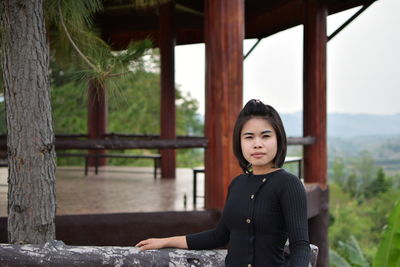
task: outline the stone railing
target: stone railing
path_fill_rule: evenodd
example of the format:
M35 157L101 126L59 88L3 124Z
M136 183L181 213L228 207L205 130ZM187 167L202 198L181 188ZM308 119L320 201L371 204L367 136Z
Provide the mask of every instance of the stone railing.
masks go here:
M43 267L52 266L83 266L87 267L96 266L130 266L141 267L152 266L156 267L167 266L177 266L181 267L190 266L212 267L217 266L224 266L224 261L226 254L226 250L222 249L216 250L200 250L166 249L142 251L135 247L122 247L106 246L102 247L90 246L70 246L66 245L61 241L52 241L42 245L28 245L0 244L0 266L39 266ZM318 248L311 244L311 259L310 266L315 266L318 252Z

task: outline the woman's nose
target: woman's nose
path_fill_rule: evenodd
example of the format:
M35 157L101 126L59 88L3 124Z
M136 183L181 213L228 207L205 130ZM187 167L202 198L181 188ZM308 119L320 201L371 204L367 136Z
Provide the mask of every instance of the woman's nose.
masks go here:
M262 144L260 139L259 138L255 138L254 141L253 147L255 148L259 148L262 147Z

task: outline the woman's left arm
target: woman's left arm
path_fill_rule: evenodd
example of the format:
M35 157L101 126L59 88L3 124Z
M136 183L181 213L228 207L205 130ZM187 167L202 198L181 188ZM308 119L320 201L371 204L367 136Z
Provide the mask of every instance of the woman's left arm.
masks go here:
M280 195L281 204L288 234L289 239L290 257L290 266L303 267L309 266L310 256L310 246L308 232L307 209L307 199L304 186L298 178L294 176L288 177L284 187Z

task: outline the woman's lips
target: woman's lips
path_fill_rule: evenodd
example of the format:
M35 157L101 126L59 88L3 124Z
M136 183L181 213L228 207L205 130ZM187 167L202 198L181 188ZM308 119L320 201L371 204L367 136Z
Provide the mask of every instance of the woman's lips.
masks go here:
M257 158L261 158L266 155L264 154L266 153L255 153L251 154L252 157Z

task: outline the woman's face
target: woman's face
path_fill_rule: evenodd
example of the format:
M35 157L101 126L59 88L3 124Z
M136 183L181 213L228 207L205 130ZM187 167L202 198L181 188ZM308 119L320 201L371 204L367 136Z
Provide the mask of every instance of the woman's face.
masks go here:
M270 123L266 120L259 117L254 117L249 120L245 123L241 132L241 147L244 158L252 165L253 173L256 174L264 174L270 172L274 170L273 165L274 165L273 161L277 153L277 139L275 131Z

